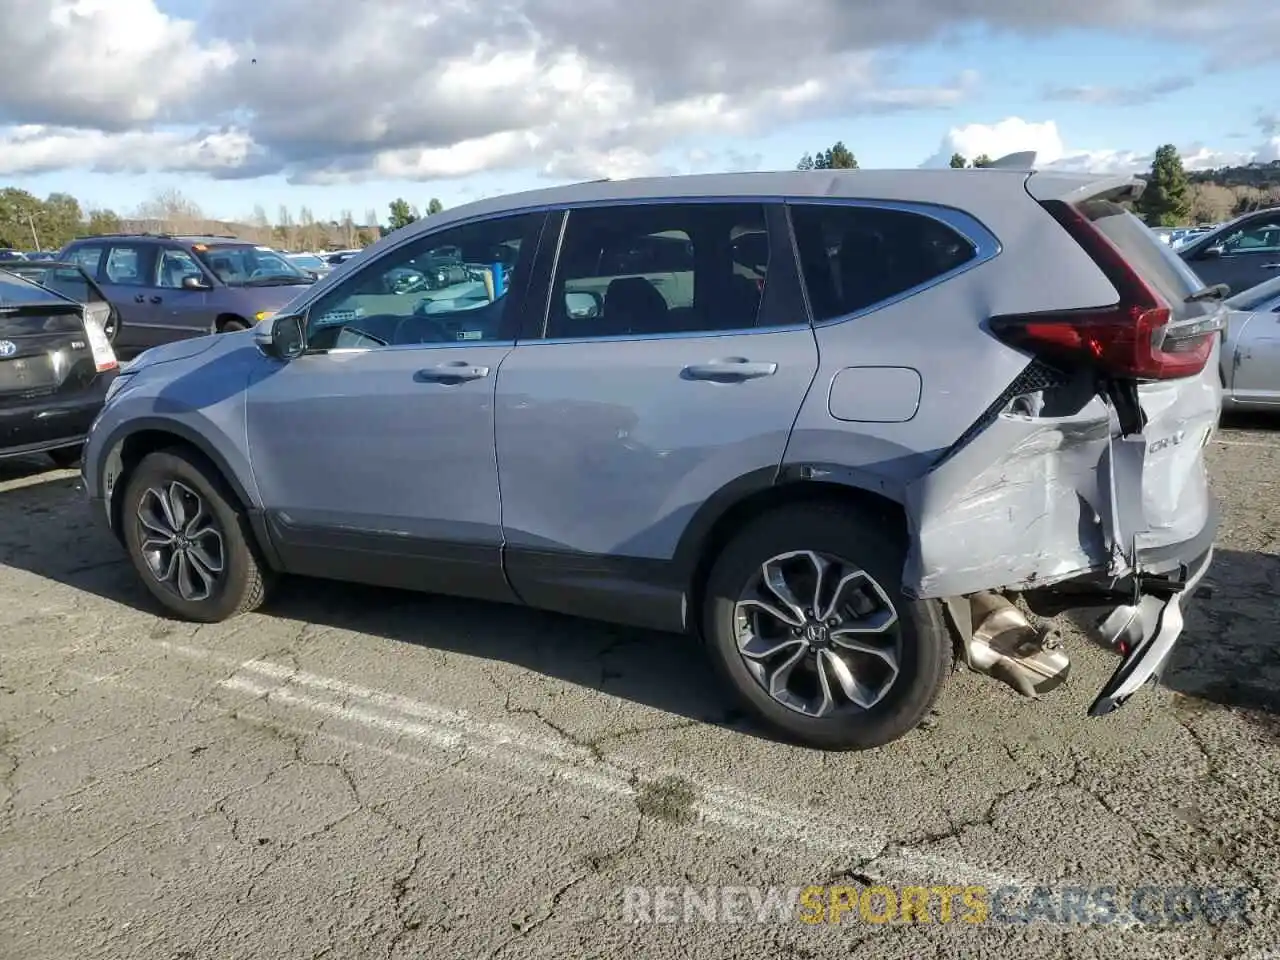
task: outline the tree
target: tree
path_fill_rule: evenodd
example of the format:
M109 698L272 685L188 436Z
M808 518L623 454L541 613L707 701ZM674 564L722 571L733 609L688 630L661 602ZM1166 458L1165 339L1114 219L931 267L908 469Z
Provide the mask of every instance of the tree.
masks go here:
M992 165L994 161L986 153L981 154L973 160L972 165L975 168L979 168L988 167Z
M442 203L438 198L432 197L428 203L426 210L426 215L429 216L435 215L443 212L444 208Z
M408 202L402 198L398 198L389 203L389 218L388 227L390 231L395 231L409 225L417 219L413 214Z
M364 231L370 239L370 243L375 242L382 237L383 231L378 219L377 213L375 209L371 208L366 211Z
M961 169L968 167L968 160L960 153L956 152L952 156L949 163L950 168Z
M148 200L139 205L136 212L136 218L147 222L147 227L158 232L171 231L180 233L189 232L197 232L204 228L204 215L200 207L188 198L179 190L171 188L157 192Z
M292 215L287 205L281 204L278 211L277 224L273 232L279 245L286 250L293 250L296 242L296 232Z
M1156 150L1146 186L1136 205L1137 212L1142 215L1149 226L1175 226L1186 222L1190 214L1189 181L1176 147L1171 144L1164 144Z
M858 169L858 164L854 155L841 140L831 147L814 155L806 153L797 164L798 170Z
M121 228L120 218L115 212L109 209L95 209L90 211L86 232L91 235L100 235L118 233Z

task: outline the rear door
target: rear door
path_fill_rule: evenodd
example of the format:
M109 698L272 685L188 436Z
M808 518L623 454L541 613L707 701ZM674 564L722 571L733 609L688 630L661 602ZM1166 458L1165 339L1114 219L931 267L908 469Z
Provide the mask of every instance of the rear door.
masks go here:
M116 345L127 355L169 341L159 312L160 298L153 285L153 278L156 244L121 241L110 241L106 246L96 278L106 294L120 313L121 326Z
M1233 374L1231 384L1233 398L1238 401L1254 404L1280 404L1280 292L1254 306L1253 312L1238 316L1240 325L1235 343L1235 355L1231 360Z
M1126 498L1125 481L1140 487L1141 511L1133 511L1121 524L1125 549L1135 544L1138 550L1155 551L1193 539L1205 528L1212 507L1204 449L1220 417L1222 397L1220 371L1221 337L1214 337L1214 350L1208 361L1195 375L1139 383L1137 391L1145 421L1139 434L1121 439L1112 464L1122 503ZM1117 205L1100 199L1075 204L1097 230L1112 243L1147 284L1171 306L1171 324L1211 323L1215 316L1225 317L1226 307L1218 300L1187 301L1190 296L1202 288L1202 281L1175 253L1154 239L1138 219Z
M535 311L535 324L500 368L496 405L496 429L507 575L520 597L537 607L676 630L684 623L683 583L673 562L681 536L697 508L719 491L745 480L771 484L781 461L795 416L813 380L818 358L780 205L719 202L634 204L573 209L567 214L546 312ZM767 263L736 264L734 240L745 232L767 234ZM658 249L684 257L655 271L653 258L633 254ZM763 285L742 274L739 266L769 271Z

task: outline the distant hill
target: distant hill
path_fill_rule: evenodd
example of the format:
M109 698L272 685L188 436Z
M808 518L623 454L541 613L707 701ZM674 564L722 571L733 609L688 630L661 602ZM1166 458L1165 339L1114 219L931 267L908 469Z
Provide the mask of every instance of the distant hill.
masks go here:
M1206 170L1188 171L1188 179L1194 184L1214 184L1226 187L1252 187L1258 189L1280 188L1280 160L1262 164L1256 163L1243 166L1235 166Z

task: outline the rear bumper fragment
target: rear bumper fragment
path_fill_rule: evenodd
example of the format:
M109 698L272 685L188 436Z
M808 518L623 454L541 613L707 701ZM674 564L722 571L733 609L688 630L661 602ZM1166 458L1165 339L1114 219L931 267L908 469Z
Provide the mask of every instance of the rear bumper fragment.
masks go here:
M1088 710L1091 717L1103 716L1116 710L1149 681L1158 680L1182 632L1184 625L1184 606L1212 564L1213 550L1212 546L1192 562L1181 566L1180 575L1165 577L1142 575L1135 579L1136 587L1134 601L1115 607L1096 628L1100 637L1125 653L1124 659Z

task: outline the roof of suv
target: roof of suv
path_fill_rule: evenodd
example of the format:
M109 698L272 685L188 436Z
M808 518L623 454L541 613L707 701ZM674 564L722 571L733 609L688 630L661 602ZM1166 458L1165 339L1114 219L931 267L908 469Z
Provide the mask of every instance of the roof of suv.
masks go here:
M183 235L143 232L145 233L119 233L95 235L87 237L79 237L71 242L76 244L97 242L103 240L115 240L126 239L136 242L152 242L173 241L190 244L197 243L211 246L218 245L255 245L253 240L223 235Z
M409 236L436 229L443 224L485 214L578 203L596 202L753 197L844 198L944 205L964 209L990 191L1006 196L1011 185L1033 180L1026 187L1036 200L1064 199L1143 183L1131 176L1033 171L1029 168L996 167L963 169L849 170L791 171L702 174L618 180L598 180L497 196L474 201L419 220L383 239L397 243Z

